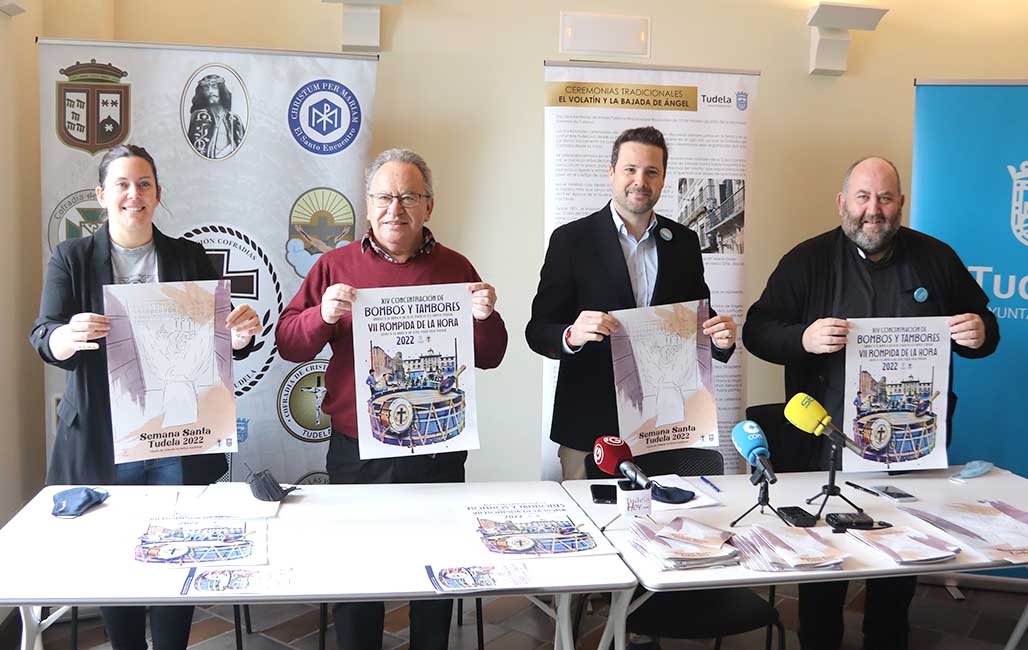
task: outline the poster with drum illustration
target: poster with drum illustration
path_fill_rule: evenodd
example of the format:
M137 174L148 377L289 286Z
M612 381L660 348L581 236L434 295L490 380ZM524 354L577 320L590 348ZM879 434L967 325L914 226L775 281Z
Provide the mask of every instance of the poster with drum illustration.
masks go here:
M946 468L948 464L946 449L950 350L950 336L946 317L922 318L880 318L848 319L851 324L846 346L844 421L840 427L863 451L859 455L851 451L844 453L843 466L846 471L872 471Z
M359 450L361 459L381 458L479 449L476 410L474 340L470 294L465 283L452 284L378 289L358 289L352 314Z

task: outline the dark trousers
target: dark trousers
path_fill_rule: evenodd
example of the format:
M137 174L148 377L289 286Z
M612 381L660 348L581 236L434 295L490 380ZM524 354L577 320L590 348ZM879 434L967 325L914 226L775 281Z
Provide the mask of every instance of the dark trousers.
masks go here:
M100 607L107 634L113 650L146 650L147 646L145 633L146 613L146 606ZM150 606L151 633L155 650L183 650L187 648L194 606Z
M114 650L147 650L145 631L147 606L100 607L107 635ZM155 650L183 650L187 647L193 613L193 605L181 606L150 606L151 633ZM172 457L116 465L116 485L177 485L182 483L182 465L180 457Z
M866 581L863 626L863 650L907 650L909 642L909 629L908 610L916 590L917 580L916 575L903 577L870 579ZM799 638L803 650L834 650L841 647L844 627L843 614L848 581L835 582L803 583L799 584Z
M327 470L331 484L421 483L463 482L465 478L464 463L468 454L464 452L380 459L360 460L357 441L334 431L331 437L327 457ZM338 603L333 608L338 650L381 650L385 611L383 601L369 602ZM449 632L453 606L452 599L411 601L410 606L410 650L445 650L448 646Z

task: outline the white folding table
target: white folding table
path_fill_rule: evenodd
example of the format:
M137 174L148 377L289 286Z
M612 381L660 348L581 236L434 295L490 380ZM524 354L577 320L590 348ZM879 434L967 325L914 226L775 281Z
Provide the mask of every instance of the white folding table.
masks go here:
M653 560L640 554L628 541L627 522L617 517L617 506L592 503L589 486L594 483L615 483L614 479L598 481L569 481L562 484L599 527L607 525L605 534L618 549L642 586L652 592L857 579L1003 568L1013 566L1009 563L993 561L924 521L898 510L892 501L853 489L843 482L848 480L863 486L890 483L920 498L908 505L935 506L956 500L999 499L1028 512L1028 480L998 467L986 475L960 484L947 480L957 469L922 471L896 476L885 473L838 474L837 480L847 497L874 518L928 532L961 545L962 551L951 561L918 565L899 565L883 554L844 534L833 534L822 519L817 528L833 545L850 553L841 570L781 572L758 572L739 566L663 571ZM687 477L699 489L720 501L724 505L654 514L655 519L663 521L682 514L723 530L740 530L754 524L782 524L769 509L753 511L734 529L729 524L757 501L758 491L745 474L708 477L722 492L715 492L697 477ZM820 502L807 506L804 501L818 492L827 479L827 472L779 473L777 483L770 486L770 501L773 506L798 505L815 514ZM646 596L633 603L630 593L620 592L612 602L610 618L625 618ZM839 498L832 496L824 512L852 512L851 508ZM609 623L599 647L606 647L615 626Z
M268 567L291 570L291 580L271 593L183 596L180 591L188 569L171 565L144 564L133 560L133 549L150 516L174 503L176 493L186 495L201 488L179 487L111 487L109 500L76 519L59 519L51 516L53 494L66 485L43 488L0 532L0 604L19 606L23 621L22 650L42 650L40 611L42 606L87 605L325 602L440 598L429 580L424 566L445 561L476 563L482 559L477 546L472 557L460 558L462 544L483 544L467 526L467 503L562 503L578 520L589 520L557 482L496 483L304 486L285 499L276 518L268 520ZM496 556L496 562L515 560L546 564L540 579L523 589L501 591L506 594L553 594L556 607L531 599L557 621L554 647L572 650L570 594L605 591L631 594L637 580L599 534L596 547L609 553L586 555L569 552L543 557L530 554ZM497 592L473 591L478 596Z

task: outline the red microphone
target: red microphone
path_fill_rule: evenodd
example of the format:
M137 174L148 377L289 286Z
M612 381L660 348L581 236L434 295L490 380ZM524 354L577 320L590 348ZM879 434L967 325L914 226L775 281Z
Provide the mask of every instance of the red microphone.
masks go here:
M596 439L594 446L593 455L596 466L606 474L614 476L622 475L641 489L650 489L652 482L633 461L633 456L629 447L621 438L613 436L604 436Z

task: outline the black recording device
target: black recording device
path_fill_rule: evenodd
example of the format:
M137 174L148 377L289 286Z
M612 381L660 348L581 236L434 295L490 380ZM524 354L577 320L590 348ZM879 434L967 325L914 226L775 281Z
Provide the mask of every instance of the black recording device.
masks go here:
M816 525L817 519L810 513L800 507L794 506L778 507L779 516L788 524L797 527L812 527Z
M616 504L616 486L607 484L594 484L589 487L593 502L599 504Z
M875 521L868 514L861 512L855 513L828 513L825 518L828 525L833 528L833 532L842 532L850 528L867 530L875 528Z

